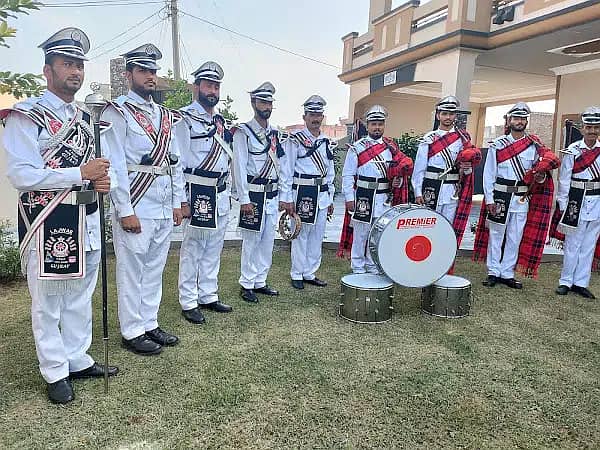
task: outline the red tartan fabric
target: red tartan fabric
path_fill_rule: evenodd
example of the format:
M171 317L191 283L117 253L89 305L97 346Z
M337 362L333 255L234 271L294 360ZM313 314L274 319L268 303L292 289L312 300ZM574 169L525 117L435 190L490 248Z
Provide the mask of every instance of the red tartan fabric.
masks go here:
M598 156L600 156L600 147L596 147L593 149L584 151L580 156L575 159L573 169L573 173L581 173L592 165Z
M401 188L392 188L392 206L399 204L408 203L408 180L413 170L413 161L400 150L395 141L390 138L384 137L384 150L388 147L392 155L392 162L389 166L387 173L387 177L390 181L397 177L402 177L402 181ZM345 210L344 220L340 242L338 247L337 256L341 258L346 257L350 258L353 239L353 229L351 225L351 213ZM360 159L362 154L374 147L378 147L380 145L375 145L364 151L358 156L358 167L364 165L374 157L382 152L381 150L368 159L364 158Z
M554 190L554 185L551 175L542 183L536 183L529 201L529 206L526 223L520 245L516 271L527 277L536 278L543 253L551 217L552 201ZM489 238L489 231L486 225L486 205L482 204L479 222L477 227L473 255L473 260L482 261L486 258ZM552 151L542 145L536 136L528 136L507 147L513 147L514 156L524 150L516 151L514 145L524 140L535 144L538 154L542 160L545 153ZM557 157L550 166L554 170L559 164ZM505 149L498 151L499 155Z
M501 163L510 159L514 157L519 154L525 150L532 144L541 145L538 138L532 135L526 135L525 137L514 142L506 147L502 149L497 151L497 162Z
M457 239L457 245L460 246L469 217L472 204L472 200L474 189L474 171L467 175L462 175L462 186L459 197L457 208L453 222L453 226ZM457 163L466 162L471 162L474 167L481 163L482 157L480 149L473 146L469 140L463 143L464 146L457 156Z
M367 148L361 152L358 156L358 168L367 163L387 149L387 144L384 142L380 144L375 144Z
M441 136L437 136L431 144L429 144L428 155L428 159L434 156L461 138L461 134L456 131L453 132L447 133Z

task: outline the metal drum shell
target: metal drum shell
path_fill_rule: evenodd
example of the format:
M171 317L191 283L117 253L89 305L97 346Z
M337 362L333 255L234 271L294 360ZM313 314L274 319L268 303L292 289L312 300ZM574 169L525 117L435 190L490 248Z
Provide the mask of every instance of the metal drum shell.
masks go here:
M383 323L391 320L393 309L392 301L394 297L394 284L384 276L371 274L351 274L343 277L341 281L341 289L338 313L340 317L353 323L372 324ZM358 286L359 283L352 284L351 278L357 276L367 279L370 277L377 278L380 283L375 283L369 286ZM375 307L370 306L375 302Z
M469 315L472 303L472 284L467 280L463 278L454 276L446 275L435 283L422 289L421 300L421 311L426 314L437 317L452 319L456 319L465 317ZM444 286L438 283L449 277L465 281L464 286Z

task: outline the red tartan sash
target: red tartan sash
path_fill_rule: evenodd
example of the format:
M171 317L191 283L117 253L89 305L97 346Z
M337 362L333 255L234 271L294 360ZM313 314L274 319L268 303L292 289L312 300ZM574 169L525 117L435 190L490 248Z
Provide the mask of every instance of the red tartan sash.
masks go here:
M447 148L452 144L461 138L460 132L455 131L441 136L437 136L431 144L429 144L428 159L434 156L443 150Z
M532 144L536 143L535 139L530 135L526 135L526 136L497 151L497 162L501 163L510 159L518 155L527 149Z
M367 163L380 154L385 151L389 147L385 142L380 144L374 144L362 151L358 156L358 167L360 167Z
M122 106L127 109L136 122L146 133L153 145L150 155L154 166L160 166L167 157L170 146L172 129L172 125L174 121L173 112L168 109L158 105L161 115L161 125L158 131L154 128L153 123L142 110L127 102ZM135 207L150 187L156 176L151 173L136 173L136 175L130 185L130 197L132 206Z
M584 171L590 167L595 161L598 156L600 156L600 147L595 147L595 148L583 152L580 156L575 159L573 169L573 173L579 173Z
M388 148L392 154L393 162L389 167L387 171L387 176L391 181L396 177L402 177L402 184L400 188L392 188L392 206L408 203L409 195L409 190L408 180L413 168L413 161L401 151L393 139L384 137L384 144L376 144L363 151L359 156L359 166L365 164ZM353 237L353 229L351 225L351 220L352 214L346 210L345 212L341 235L337 253L338 257L342 258L347 255L350 256L350 251L352 247ZM361 165L360 156L373 148L374 150L369 159L365 155L365 160Z

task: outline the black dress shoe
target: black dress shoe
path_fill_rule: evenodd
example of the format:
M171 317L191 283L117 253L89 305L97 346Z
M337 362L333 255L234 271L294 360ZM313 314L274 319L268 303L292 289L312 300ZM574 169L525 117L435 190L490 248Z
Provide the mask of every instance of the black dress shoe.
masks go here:
M161 353L162 349L162 346L152 340L145 334L139 336L128 340L122 337L122 343L123 347L132 352L141 355L155 355Z
M522 283L513 278L505 279L507 278L500 278L500 281L507 286L514 289L522 289Z
M304 289L304 281L302 280L293 280L292 278L291 282L291 286L296 289L300 290Z
M74 379L95 378L104 377L105 367L102 365L95 363L93 365L87 368L79 371L72 372L71 371L69 375L70 379ZM108 376L115 376L119 371L118 367L114 366L108 366Z
M190 322L196 324L202 324L206 322L205 318L203 314L198 307L188 310L182 310L182 314L185 319Z
M499 278L493 275L488 275L487 279L482 282L483 285L489 287L494 287L497 283Z
M243 300L250 303L259 303L259 300L254 291L255 290L249 289L241 288L240 295Z
M555 289L555 293L559 295L567 295L570 290L570 289L568 286L564 285L560 285Z
M153 341L158 344L162 346L176 346L179 342L179 338L176 336L163 330L159 327L149 331L146 331L146 335Z
M315 277L315 278L311 280L305 279L304 280L305 283L320 287L324 287L327 286L327 282L326 282Z
M596 298L594 294L590 291L587 288L574 285L571 288L572 291L585 298L591 299L595 299Z
M258 293L270 296L278 296L279 292L276 290L272 288L267 285L263 286L264 287L254 289L255 292Z
M198 306L202 309L206 309L222 313L228 313L232 311L232 307L223 303L219 301L215 301L207 304L201 304Z
M53 383L47 383L47 389L48 397L51 402L57 404L65 404L73 400L74 400L74 394L71 382L68 377L59 380Z

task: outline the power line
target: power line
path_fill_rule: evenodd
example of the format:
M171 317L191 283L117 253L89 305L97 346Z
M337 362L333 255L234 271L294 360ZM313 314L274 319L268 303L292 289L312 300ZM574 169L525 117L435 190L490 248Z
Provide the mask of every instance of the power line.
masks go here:
M182 45L184 52L185 57L186 57L190 68L189 71L190 72L195 69L194 68L192 62L184 42L183 37L184 36L180 36L180 41ZM185 63L185 59L183 59L184 65Z
M180 9L179 12L183 15L194 18L200 21L208 24L215 27L245 38L257 43L270 47L285 53L291 54L298 57L308 60L340 70L340 67L299 53L289 50L283 48L265 41L251 37L251 36L244 34L217 24L208 20L202 18L188 13Z
M117 6L145 5L152 4L161 4L164 2L161 0L149 1L139 1L117 0L117 2L109 2L105 0L104 1L94 2L67 2L59 4L43 4L43 8L67 8L78 7L82 8L87 7Z
M134 25L123 32L118 34L110 39L97 46L92 48L91 51L93 52L101 48L133 30L134 29L146 22L164 10L164 7L163 7Z
M167 19L161 18L160 20L154 23L147 28L146 28L142 31L134 36L130 38L125 42L118 45L95 56L89 59L94 60L113 51L134 39L140 36L150 30L154 27L159 24L163 21Z

